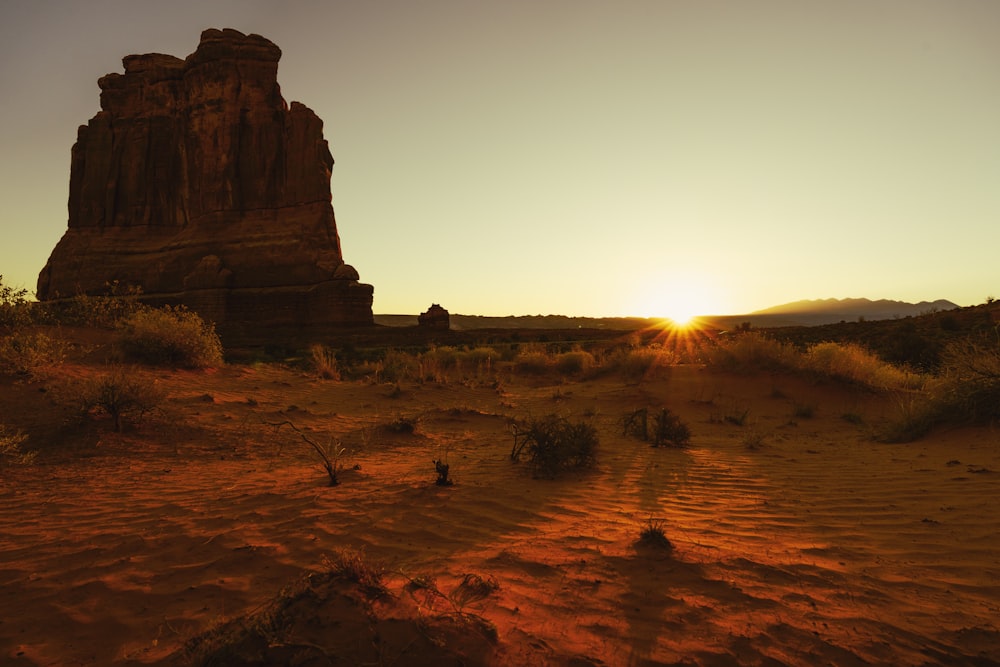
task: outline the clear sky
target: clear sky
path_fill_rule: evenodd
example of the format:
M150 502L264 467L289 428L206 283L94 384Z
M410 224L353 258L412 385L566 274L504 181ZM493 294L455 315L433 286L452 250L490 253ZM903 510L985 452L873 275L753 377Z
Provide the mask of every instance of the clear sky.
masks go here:
M0 11L0 271L6 284L34 289L37 274L66 228L70 151L78 128L99 111L98 77L122 70L123 55L157 52L185 57L196 49L202 29L229 27L266 36L283 50L278 76L285 99L302 101L321 117L336 161L331 188L345 257L375 289L375 313L418 313L434 302L462 314L660 315L741 313L804 298L863 297L918 301L945 298L967 306L1000 294L1000 7L995 0L309 0L280 2L259 0L2 0Z

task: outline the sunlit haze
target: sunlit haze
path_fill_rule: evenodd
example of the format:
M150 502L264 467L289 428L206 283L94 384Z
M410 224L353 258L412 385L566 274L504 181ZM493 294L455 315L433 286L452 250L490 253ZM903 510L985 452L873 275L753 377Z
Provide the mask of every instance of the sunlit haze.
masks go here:
M229 27L266 36L284 51L277 76L286 101L301 100L322 118L334 158L333 201L346 260L375 288L375 313L417 313L438 302L453 313L687 317L694 314L743 313L802 298L863 297L917 301L944 298L966 306L1000 295L996 256L1000 232L1000 3L988 0L728 1L426 1L179 2L5 0L0 7L0 217L0 271L5 283L34 290L38 273L66 227L70 153L77 129L99 110L98 77L122 70L122 56L156 51L184 58L196 49L202 29Z

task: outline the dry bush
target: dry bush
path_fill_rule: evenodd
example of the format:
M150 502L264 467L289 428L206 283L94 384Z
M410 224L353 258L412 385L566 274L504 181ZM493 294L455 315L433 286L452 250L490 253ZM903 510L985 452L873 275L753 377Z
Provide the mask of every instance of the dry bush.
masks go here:
M23 288L14 288L3 283L3 276L0 274L0 326L17 328L31 324L35 321L35 314L33 310L33 305L28 299L28 291Z
M17 465L29 465L35 458L37 452L25 452L22 445L28 437L20 431L12 432L8 431L6 427L0 424L0 463L9 463Z
M645 379L651 379L667 371L675 363L675 357L670 352L658 347L629 347L618 349L608 355L602 366L603 370L617 372L628 382L639 382Z
M922 384L921 376L901 369L880 359L862 346L852 343L839 343L827 342L817 344L808 349L797 365L800 370L806 370L825 376L863 385L873 389L882 390L915 389Z
M649 411L646 407L623 416L622 422L624 435L630 435L645 441L652 440L655 447L670 445L681 447L689 443L691 435L689 427L681 421L679 417L668 409L664 408L654 414L650 426Z
M570 351L561 353L556 356L553 363L556 370L560 375L567 376L580 376L590 372L595 368L596 364L594 356L590 353L581 349L575 349Z
M54 306L58 320L65 323L98 327L114 328L136 313L150 308L139 300L142 294L142 287L123 285L116 281L105 283L105 293L101 295L79 294L65 302Z
M110 371L87 382L80 392L83 414L105 414L112 418L115 432L121 432L125 423L139 424L146 415L154 411L166 398L166 392L155 383L139 376L135 370L122 367L113 367Z
M669 550L673 548L672 544L666 536L663 522L651 518L640 532L639 540L637 541L639 546L662 550Z
M536 419L516 420L510 421L510 428L514 441L510 456L511 460L517 462L524 455L536 474L547 477L553 477L559 472L566 469L591 467L595 462L595 455L598 439L596 428L585 422L574 423L565 418L553 415Z
M926 391L920 394L905 396L900 405L899 418L882 432L882 439L893 442L906 442L922 437L935 426L942 423L961 424L977 424L990 423L1000 418L1000 341L980 337L954 341L947 346L942 355L942 368L939 376L927 384Z
M16 329L11 333L0 338L0 371L24 375L42 375L44 370L59 365L65 358L68 346L65 342L38 331L30 331L23 329Z
M192 368L204 368L217 367L223 364L222 346L213 324L207 323L196 313L181 306L175 307L168 306L158 309L140 309L129 316L121 323L120 342L125 353L131 359L145 363Z
M516 373L523 375L543 375L549 372L552 367L553 359L543 345L535 343L531 343L520 346L513 361L513 366Z
M720 340L718 344L706 351L707 362L709 366L731 371L744 372L780 368L793 369L799 366L801 355L792 345L775 340L755 331L747 331Z
M368 597L374 599L386 594L387 590L383 582L386 569L382 563L367 558L362 550L339 549L331 556L323 556L322 561L325 568L335 576L357 584L360 590Z
M312 368L322 379L337 380L341 380L341 375L336 354L334 351L321 344L314 344L309 349L309 360Z

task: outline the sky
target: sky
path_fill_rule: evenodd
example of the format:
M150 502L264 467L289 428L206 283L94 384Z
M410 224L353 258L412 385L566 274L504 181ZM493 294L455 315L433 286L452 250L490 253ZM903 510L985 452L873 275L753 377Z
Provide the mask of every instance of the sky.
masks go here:
M34 290L38 273L66 228L70 153L77 129L99 111L98 77L122 70L124 55L156 52L185 57L196 49L202 29L226 27L263 35L283 49L277 77L286 101L299 100L318 113L336 162L332 179L333 201L345 258L375 290L374 312L416 314L437 302L453 313L488 315L664 316L740 314L799 299L864 297L913 301L948 299L964 307L1000 294L1000 2L990 0L285 0L126 0L2 0L0 14L0 270L5 284Z

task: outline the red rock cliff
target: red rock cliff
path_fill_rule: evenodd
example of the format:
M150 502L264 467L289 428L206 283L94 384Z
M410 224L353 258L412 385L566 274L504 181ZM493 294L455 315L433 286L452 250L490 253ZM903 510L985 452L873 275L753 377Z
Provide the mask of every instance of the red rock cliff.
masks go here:
M220 330L237 338L263 331L318 330L332 326L372 324L372 286L359 283L357 272L343 261L331 200L330 177L334 160L322 135L323 122L303 104L283 101L276 76L281 49L262 36L206 29L197 50L184 60L159 53L124 57L124 74L108 74L100 79L101 111L79 130L71 161L68 228L39 277L37 296L43 300L104 291L109 280L139 286L151 301L185 303L218 323Z

